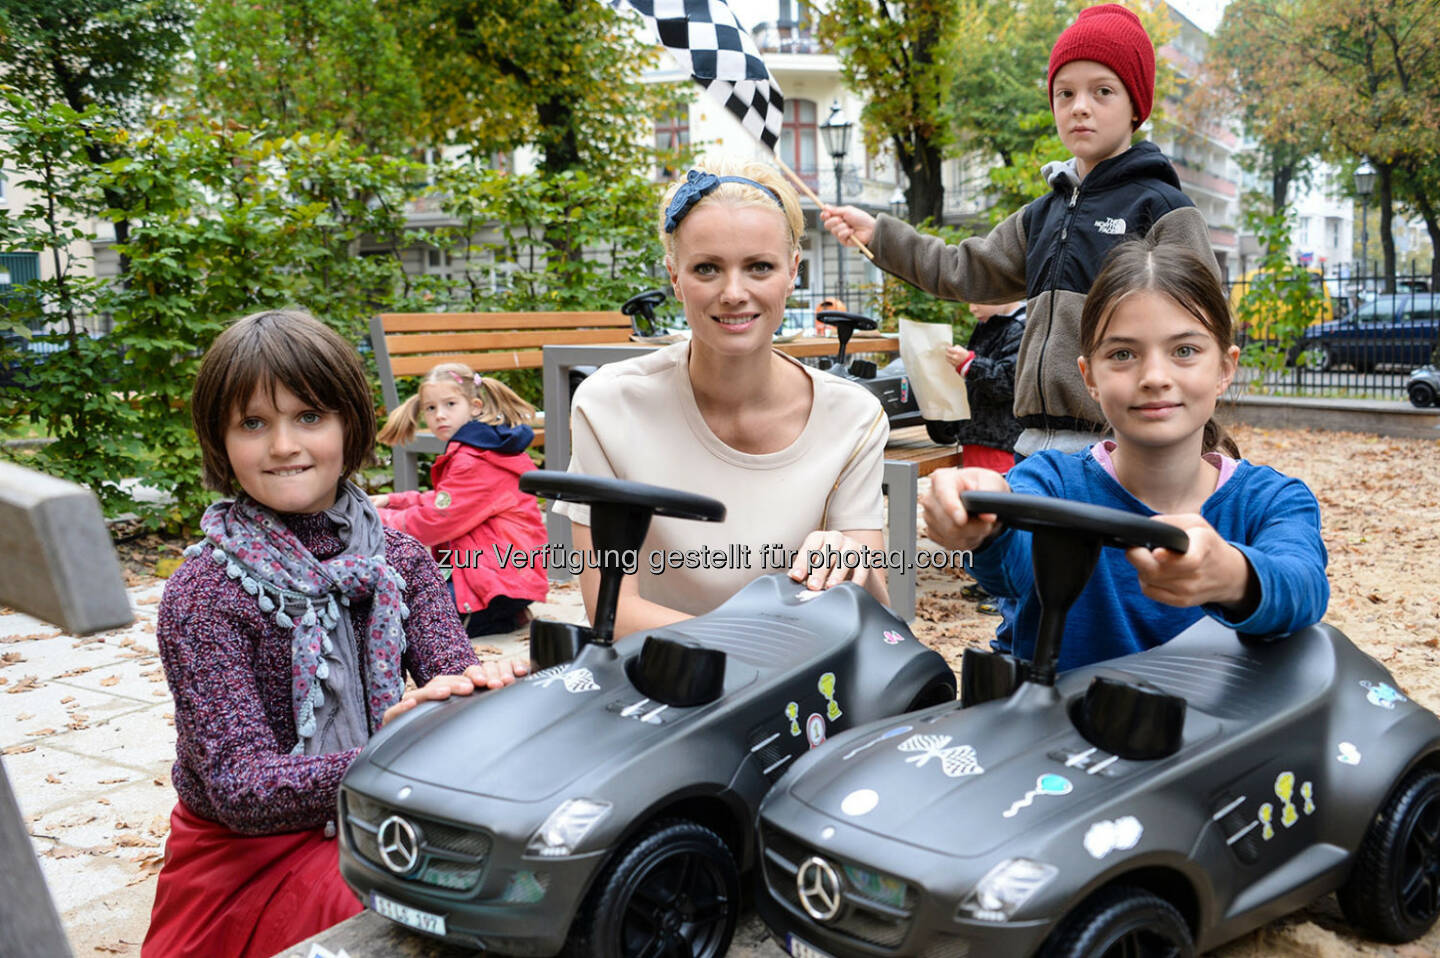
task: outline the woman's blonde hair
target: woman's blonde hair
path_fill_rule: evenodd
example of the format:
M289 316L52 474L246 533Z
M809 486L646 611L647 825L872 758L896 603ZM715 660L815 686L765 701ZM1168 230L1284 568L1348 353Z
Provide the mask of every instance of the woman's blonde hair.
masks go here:
M491 425L516 425L532 423L536 409L498 379L481 376L464 363L446 362L433 367L422 379L416 393L391 412L376 439L381 443L391 446L406 444L413 439L421 418L420 409L421 392L426 385L446 385L458 390L468 403L480 402L481 410L474 418Z
M746 183L724 182L697 202L695 206L718 202L740 207L753 206L775 209L777 196L790 234L790 248L792 252L800 250L805 231L804 217L798 195L781 173L771 165L759 161L720 156L705 158L695 165L694 170L719 176L737 176L752 180L773 192L774 196ZM667 260L673 260L675 233L666 231L667 211L676 193L687 180L682 178L672 183L666 191L659 208L658 227Z

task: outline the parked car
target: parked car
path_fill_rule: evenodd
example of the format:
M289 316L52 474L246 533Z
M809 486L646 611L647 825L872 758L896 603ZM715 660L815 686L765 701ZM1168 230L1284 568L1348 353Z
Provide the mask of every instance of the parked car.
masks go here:
M503 955L553 955L568 945L572 954L624 958L669 955L718 958L726 953L740 908L740 873L754 862L753 824L760 799L796 758L852 726L955 698L954 676L939 654L922 646L903 622L854 583L812 593L782 574L763 575L710 614L610 642L622 567L603 568L595 629L553 622L532 623L531 648L540 670L504 690L419 707L375 736L349 768L340 787L340 869L349 886L378 914L427 934ZM591 502L596 555L639 549L652 515L719 520L725 508L712 499L629 482L539 471L522 476L521 488L549 497Z
M1412 404L1418 408L1440 406L1440 370L1435 366L1427 365L1412 371L1406 383L1407 393Z
M1347 317L1307 328L1291 351L1290 359L1293 363L1315 369L1328 370L1347 365L1360 372L1368 372L1379 366L1404 366L1408 368L1433 363L1440 340L1440 293L1406 291L1401 293L1378 295L1363 303Z
M966 493L967 510L994 513L1017 528L1050 529L1045 549L1035 549L1037 587L1047 599L1033 662L971 649L965 654L961 702L851 730L796 762L762 804L759 827L764 881L756 907L793 956L930 956L1084 958L1125 955L1194 956L1335 890L1347 920L1372 937L1391 942L1411 941L1432 927L1440 905L1440 719L1407 698L1384 667L1323 623L1277 640L1247 639L1207 618L1155 649L1054 675L1066 610L1093 570L1101 542L1184 549L1183 532L1128 513L1031 496Z

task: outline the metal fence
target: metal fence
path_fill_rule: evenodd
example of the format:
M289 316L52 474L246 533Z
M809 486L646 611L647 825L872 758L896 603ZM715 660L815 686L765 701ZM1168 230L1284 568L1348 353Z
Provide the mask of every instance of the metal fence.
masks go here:
M1308 284L1303 328L1282 339L1268 325L1270 307L1248 310L1249 323L1237 323L1237 337L1244 349L1238 384L1252 392L1312 397L1405 400L1407 379L1415 368L1440 363L1440 291L1432 291L1429 274L1398 274L1393 289L1387 291L1384 277L1309 269L1304 278L1291 280ZM1258 286L1270 287L1283 299L1285 287L1253 272L1229 282L1232 307L1240 318L1243 298Z

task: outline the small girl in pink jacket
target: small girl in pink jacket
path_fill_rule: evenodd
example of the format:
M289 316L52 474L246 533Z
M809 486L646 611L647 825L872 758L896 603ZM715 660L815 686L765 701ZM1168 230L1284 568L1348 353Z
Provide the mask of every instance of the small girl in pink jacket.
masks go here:
M535 433L529 424L535 409L498 380L481 376L462 363L444 363L433 368L423 379L418 393L394 410L377 439L391 446L411 441L419 418L447 445L431 469L432 491L395 493L370 497L385 525L410 534L431 549L442 569L448 569L457 609L469 637L508 632L529 621L528 604L547 597L547 571L540 559L548 538L535 497L518 489L519 476L535 467L526 451Z

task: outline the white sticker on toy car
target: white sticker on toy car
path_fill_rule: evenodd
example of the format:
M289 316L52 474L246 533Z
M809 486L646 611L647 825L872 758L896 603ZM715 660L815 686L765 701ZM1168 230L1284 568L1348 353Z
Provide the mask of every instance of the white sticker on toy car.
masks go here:
M912 730L914 726L904 725L886 731L868 741L864 744L853 748L842 757L842 761L848 760L857 754L883 741Z
M827 716L832 721L841 717L843 713L835 697L836 685L836 678L833 672L826 672L821 675L817 684L818 689L827 702Z
M796 593L795 598L799 601L809 601L819 597L824 594L822 591L813 591L805 589Z
M897 746L900 751L920 753L907 757L905 761L918 767L923 767L932 759L938 760L943 771L948 777L959 777L984 773L984 769L979 763L975 749L967 744L949 746L951 735L916 734L911 736Z
M1359 765L1362 757L1360 751L1353 743L1346 741L1341 741L1338 746L1337 760L1344 764L1355 766Z
M562 683L568 692L576 693L600 690L600 686L594 681L593 673L588 668L575 668L573 664L567 663L540 671L528 677L526 681L530 683L538 683L540 688L546 688L558 681Z
M873 810L879 804L879 795L875 790L866 788L854 791L847 795L841 802L841 811L845 814L854 817L862 816Z
M826 740L826 722L824 717L818 713L812 713L806 720L805 728L807 740L811 749L817 747Z
M1014 817L1020 810L1033 804L1036 797L1059 797L1070 793L1073 789L1073 784L1066 777L1053 773L1045 773L1037 778L1035 788L1028 791L1022 798L1017 800L1003 813L1003 817Z
M894 630L885 630L883 634L883 639L886 644L894 645L904 641L904 635Z
M1125 816L1114 820L1105 820L1093 823L1088 829L1084 838L1084 847L1093 858L1101 859L1114 850L1127 850L1135 847L1143 834L1143 826L1135 816Z
M1359 684L1367 689L1367 701L1376 706L1393 710L1396 704L1407 702L1407 698L1397 690L1385 682L1373 683L1366 680L1360 680Z

